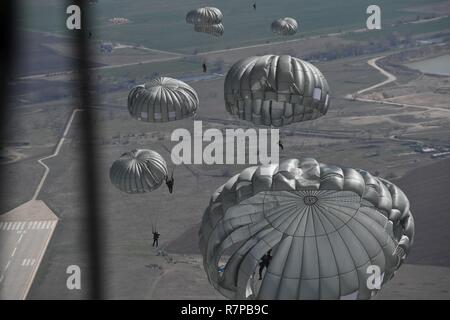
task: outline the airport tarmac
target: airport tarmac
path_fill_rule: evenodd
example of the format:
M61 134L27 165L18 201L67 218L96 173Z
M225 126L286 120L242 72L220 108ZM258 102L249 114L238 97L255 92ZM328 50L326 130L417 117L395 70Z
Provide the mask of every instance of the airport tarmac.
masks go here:
M5 214L0 216L0 242L2 246L0 253L0 300L12 300L25 299L27 295L46 249L58 221L56 217L46 205L43 201L33 200L22 205Z

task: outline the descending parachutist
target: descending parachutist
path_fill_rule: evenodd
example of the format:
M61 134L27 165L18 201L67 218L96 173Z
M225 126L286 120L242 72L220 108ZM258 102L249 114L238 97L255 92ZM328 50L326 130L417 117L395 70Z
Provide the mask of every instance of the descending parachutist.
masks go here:
M272 250L270 249L267 253L263 255L259 264L259 280L262 280L262 273L264 269L264 268L268 268L270 262L272 258L271 253Z
M280 139L278 142L278 144L281 150L284 150L284 147Z
M168 179L167 175L165 180L168 188L170 193L174 192L173 191L174 181L173 172L172 170L172 174L170 179Z
M160 234L155 230L151 233L153 233L153 242L152 246L154 247L158 247L158 240L160 236Z

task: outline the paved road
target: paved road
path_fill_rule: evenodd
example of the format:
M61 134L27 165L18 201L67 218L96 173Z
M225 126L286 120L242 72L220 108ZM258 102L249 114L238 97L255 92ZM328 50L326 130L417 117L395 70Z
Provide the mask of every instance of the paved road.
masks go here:
M5 214L0 217L0 242L2 246L0 253L0 300L20 300L25 299L27 295L46 249L57 223L57 218L45 204L41 201L30 201Z

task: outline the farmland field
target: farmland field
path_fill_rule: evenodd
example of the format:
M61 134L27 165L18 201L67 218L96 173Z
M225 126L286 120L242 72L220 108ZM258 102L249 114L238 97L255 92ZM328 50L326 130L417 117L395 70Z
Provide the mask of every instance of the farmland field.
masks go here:
M299 38L308 35L333 33L345 30L365 28L366 8L374 1L366 0L348 0L341 2L322 0L285 0L281 6L277 0L257 0L257 10L253 10L252 5L254 1L246 0L210 1L178 0L159 2L144 0L104 0L91 5L93 18L91 31L94 39L140 44L148 47L185 53L223 49L271 41L282 40L270 32L270 23L279 17L292 16L299 20L301 30L294 37ZM34 2L30 1L23 15L23 24L27 28L49 32L67 33L61 12L65 12L65 2L56 0L43 0ZM225 17L224 22L225 32L223 37L212 39L208 36L194 32L192 26L186 24L185 15L191 9L205 5L216 6L221 9ZM442 2L442 0L381 0L376 3L383 8L382 13L383 23L390 24L402 19L411 20L421 13L413 8ZM129 24L113 25L107 20L114 17L123 17L130 20ZM44 15L48 19L36 19Z

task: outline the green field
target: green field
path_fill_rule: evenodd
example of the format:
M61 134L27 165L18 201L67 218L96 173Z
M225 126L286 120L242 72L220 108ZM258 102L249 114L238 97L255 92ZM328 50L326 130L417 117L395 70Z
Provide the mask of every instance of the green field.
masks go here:
M274 19L287 16L295 17L300 23L300 31L295 37L309 35L330 33L344 30L364 28L367 15L366 8L374 2L370 0L347 0L343 1L327 0L257 0L257 11L252 8L253 0L224 0L220 1L174 0L99 0L100 3L88 6L92 11L93 25L90 29L94 39L139 44L152 48L188 53L248 45L281 39L270 32L270 24ZM39 1L27 1L22 11L22 24L24 28L70 34L65 28L65 2L60 0L41 0ZM194 32L192 26L185 23L185 15L189 10L206 5L219 7L224 15L225 33L223 37L217 38ZM442 2L442 0L380 0L376 2L381 8L382 24L390 24L402 19L412 19L421 12L407 12L402 10L416 6ZM125 25L111 25L107 20L113 17L122 17L130 19L132 23ZM427 28L427 24L418 24L416 28ZM440 21L448 25L448 21Z

